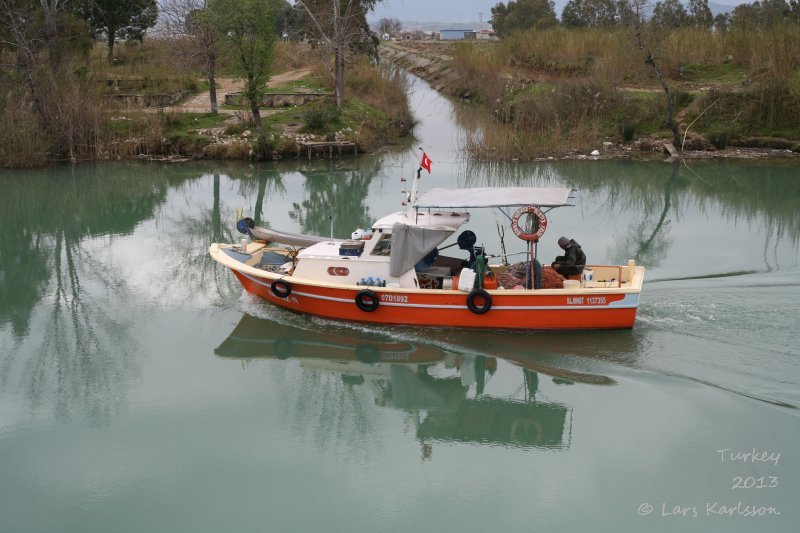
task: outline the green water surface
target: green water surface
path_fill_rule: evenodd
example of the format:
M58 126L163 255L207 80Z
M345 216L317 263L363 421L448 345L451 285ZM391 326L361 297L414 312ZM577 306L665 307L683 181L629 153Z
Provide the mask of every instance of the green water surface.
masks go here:
M320 234L342 237L401 206L399 175L410 177L420 153L415 147L362 158L254 164L96 164L0 173L0 532L433 531L475 532L598 531L794 532L800 527L800 417L800 265L800 165L795 162L700 162L564 161L486 166L466 163L457 148L458 116L450 104L419 86L414 101L421 123L418 133L435 165L422 187L517 185L573 186L580 190L578 206L553 211L538 253L555 257L560 234L575 237L595 264L634 259L648 267L639 315L633 331L561 334L378 327L341 323L295 315L245 294L234 277L207 257L209 243L235 241L235 217L240 209L266 227ZM470 226L491 253L500 253L494 215L475 211ZM525 245L506 230L507 252L521 252Z

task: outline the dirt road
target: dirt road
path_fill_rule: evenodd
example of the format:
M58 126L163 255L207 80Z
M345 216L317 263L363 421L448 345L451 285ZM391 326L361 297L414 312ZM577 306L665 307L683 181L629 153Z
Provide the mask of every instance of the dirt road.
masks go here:
M211 106L208 91L204 91L194 95L182 103L167 109L181 112L202 113L210 112ZM228 78L217 78L217 99L219 106L219 112L225 114L234 115L236 111L222 108L226 94L239 92L243 89L244 83L242 79ZM268 89L278 87L289 82L299 80L310 74L310 69L300 69L286 72L273 76L267 84Z

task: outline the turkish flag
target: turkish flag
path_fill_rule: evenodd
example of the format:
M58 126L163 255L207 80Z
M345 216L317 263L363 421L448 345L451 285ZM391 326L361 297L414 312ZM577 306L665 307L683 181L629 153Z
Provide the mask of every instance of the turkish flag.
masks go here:
M420 164L420 167L424 169L430 174L431 172L431 167L432 161L427 155L424 151L423 153L422 160Z

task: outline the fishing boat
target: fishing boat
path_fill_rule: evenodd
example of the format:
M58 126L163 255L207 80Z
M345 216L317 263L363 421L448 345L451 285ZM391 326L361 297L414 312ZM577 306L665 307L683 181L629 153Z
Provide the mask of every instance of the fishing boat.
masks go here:
M418 190L423 167L430 171L430 159L417 170L410 193L404 198L405 209L380 218L369 229L353 231L350 240L282 232L256 226L251 218L240 219L236 228L245 236L239 244L212 243L209 250L213 260L231 269L247 291L291 311L337 320L393 325L494 329L571 330L631 329L634 325L645 269L630 259L625 265L586 265L580 279L566 279L558 286L543 287L544 270L537 259L538 242L547 228L547 211L577 204L577 190L570 188L516 187ZM483 247L476 246L475 233L463 230L452 245L439 247L470 221L470 209L496 209L508 219L514 234L528 243L521 282L508 286L497 281L510 270L506 255L489 256ZM443 256L438 252L455 245L469 253L469 259Z

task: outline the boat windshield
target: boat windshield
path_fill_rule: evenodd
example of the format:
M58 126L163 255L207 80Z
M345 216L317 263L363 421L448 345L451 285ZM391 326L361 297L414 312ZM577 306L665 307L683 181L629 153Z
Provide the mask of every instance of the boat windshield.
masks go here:
M382 234L379 241L375 245L370 255L381 256L389 256L391 252L391 248L392 240L391 234Z

